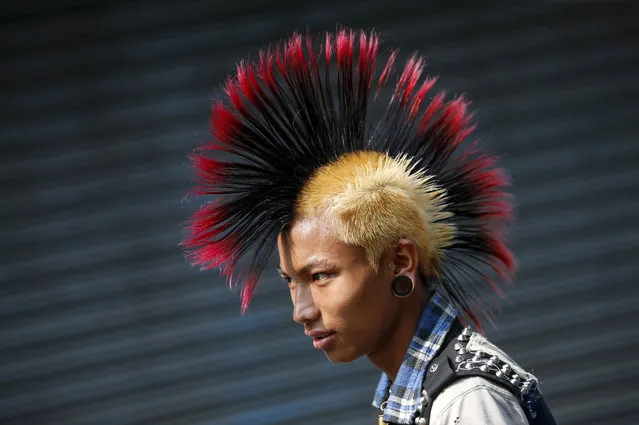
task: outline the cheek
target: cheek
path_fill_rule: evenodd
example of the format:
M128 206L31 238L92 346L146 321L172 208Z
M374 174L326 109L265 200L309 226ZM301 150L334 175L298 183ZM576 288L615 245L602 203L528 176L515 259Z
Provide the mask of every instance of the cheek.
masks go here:
M350 332L375 331L382 327L386 320L390 304L388 297L390 293L386 294L383 277L371 274L348 275L342 277L326 287L323 296L318 297L322 300L321 304L322 316L325 322L325 326L338 326Z

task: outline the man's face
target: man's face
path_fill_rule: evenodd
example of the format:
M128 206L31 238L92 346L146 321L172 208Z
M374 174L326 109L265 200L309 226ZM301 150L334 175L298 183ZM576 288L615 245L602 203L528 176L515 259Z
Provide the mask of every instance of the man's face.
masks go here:
M394 274L389 266L391 262L390 256L381 260L377 271L372 268L363 248L347 245L334 236L331 226L323 219L309 219L294 223L287 238L280 234L278 241L281 275L289 284L293 308L293 317L296 322L304 324L306 333L314 337L313 343L316 348L321 349L332 362L349 362L375 351L387 340L389 331L398 315L389 286Z

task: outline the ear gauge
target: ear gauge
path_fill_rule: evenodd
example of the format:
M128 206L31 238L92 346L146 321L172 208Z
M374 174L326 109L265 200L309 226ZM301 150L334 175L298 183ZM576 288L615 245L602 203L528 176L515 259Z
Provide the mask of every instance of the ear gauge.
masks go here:
M396 297L403 298L409 296L413 291L415 286L413 280L407 275L402 274L394 277L391 283L391 288L393 293Z
M391 289L393 293L396 297L403 298L409 296L413 291L415 286L412 278L404 274L394 276L391 285ZM397 266L395 262L390 262L389 267L396 275L397 271Z

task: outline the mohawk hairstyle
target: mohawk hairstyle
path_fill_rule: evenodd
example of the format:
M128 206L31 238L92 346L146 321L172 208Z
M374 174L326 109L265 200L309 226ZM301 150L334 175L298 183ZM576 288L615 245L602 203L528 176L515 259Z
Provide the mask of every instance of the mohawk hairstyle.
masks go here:
M465 149L459 148L474 128L463 96L446 101L444 91L428 97L437 78L424 76L425 60L414 53L399 73L395 74L396 50L392 51L378 73L377 60L380 43L377 34L341 29L334 34L328 32L323 40L297 34L272 49L259 52L259 62L239 62L235 75L230 77L223 88L224 97L213 105L211 123L212 140L196 149L191 156L197 179L195 195L216 195L216 199L207 203L192 215L182 244L191 262L203 269L220 268L223 276L242 285L241 303L244 314L275 247L278 234L301 215L328 213L338 216L343 225L339 235L348 243L359 244L369 250L371 262L391 241L404 237L417 239L423 271L438 278L438 284L479 327L477 312L491 316L481 291L486 285L499 292L497 285L485 273L486 265L507 281L514 275L515 261L504 240L505 225L511 218L511 205L503 189L508 183L505 173L496 166L496 158L481 152L476 142ZM394 75L398 75L381 119L372 122L371 111ZM251 257L247 265L240 265L240 260L250 253ZM397 221L398 209L406 219ZM227 160L211 158L222 154Z

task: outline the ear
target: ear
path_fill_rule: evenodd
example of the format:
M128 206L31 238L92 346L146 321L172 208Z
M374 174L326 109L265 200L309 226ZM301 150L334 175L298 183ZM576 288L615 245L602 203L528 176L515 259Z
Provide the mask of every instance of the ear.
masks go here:
M395 247L394 257L394 261L397 266L396 270L398 274L405 274L410 276L414 276L417 274L419 265L419 254L417 245L413 241L406 239L401 239Z

